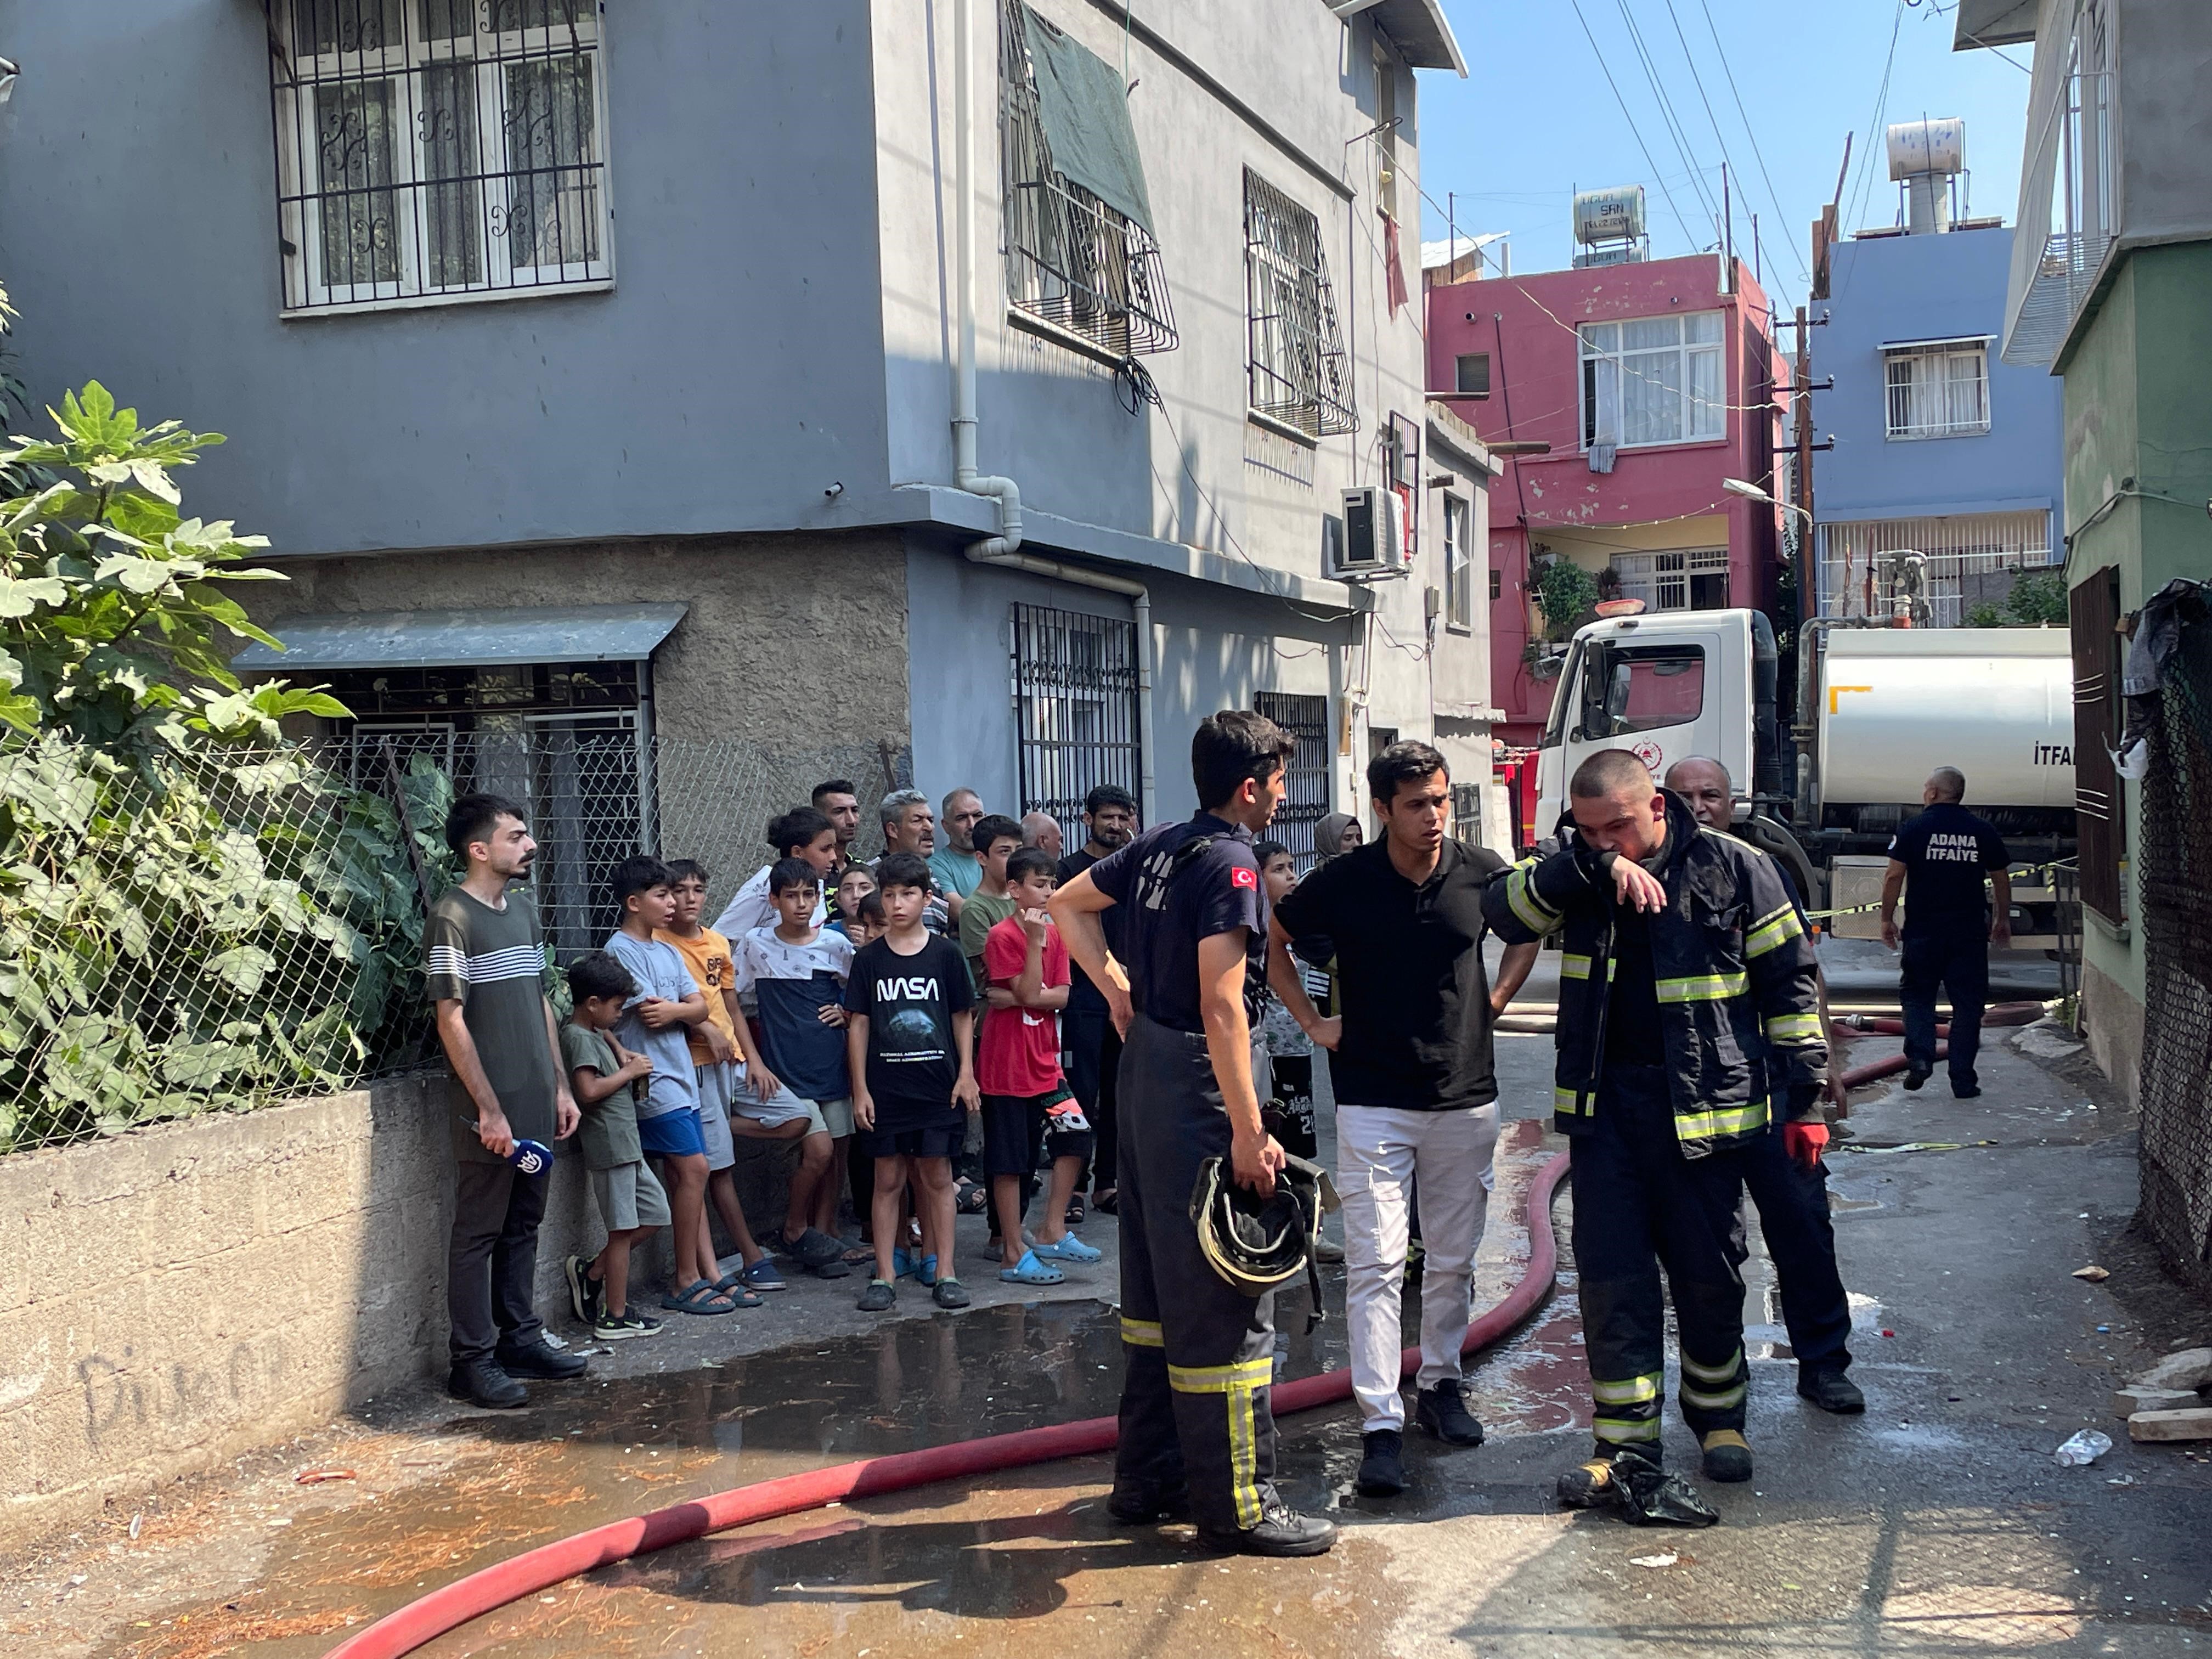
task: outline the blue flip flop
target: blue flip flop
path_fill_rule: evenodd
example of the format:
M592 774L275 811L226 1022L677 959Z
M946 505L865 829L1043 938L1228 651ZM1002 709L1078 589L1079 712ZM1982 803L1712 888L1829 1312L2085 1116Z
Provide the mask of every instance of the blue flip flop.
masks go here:
M1017 1266L1000 1268L1000 1278L1006 1282L1031 1285L1050 1285L1063 1282L1066 1276L1062 1272L1041 1261L1037 1249L1026 1250Z
M1071 1231L1052 1243L1041 1243L1035 1246L1033 1252L1039 1259L1086 1265L1098 1262L1103 1257L1102 1251L1084 1243Z

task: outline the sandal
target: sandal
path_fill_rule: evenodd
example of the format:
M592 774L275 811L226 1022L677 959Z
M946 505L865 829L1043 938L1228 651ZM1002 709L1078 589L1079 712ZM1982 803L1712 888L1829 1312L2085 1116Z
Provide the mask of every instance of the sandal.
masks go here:
M981 1184L971 1182L963 1182L955 1201L957 1213L966 1215L978 1215L985 1213L989 1208L989 1194Z
M1095 1190L1091 1198L1091 1206L1102 1213L1111 1216L1118 1214L1118 1190L1112 1187Z
M874 1252L872 1245L861 1245L848 1248L843 1250L840 1259L848 1266L857 1267L873 1262Z
M713 1289L728 1297L733 1307L738 1309L757 1309L764 1305L761 1297L745 1286L744 1276L744 1268L726 1274L714 1283Z
M665 1310L701 1316L720 1316L735 1311L737 1304L711 1282L702 1278L679 1291L666 1291L660 1299L660 1306ZM723 1306L710 1305L712 1299L720 1296Z
M1085 1202L1079 1194L1072 1198L1064 1216L1064 1224L1071 1227L1081 1224L1085 1218Z
M1035 1250L1026 1250L1016 1266L1000 1268L1000 1277L1005 1282L1031 1285L1049 1285L1062 1283L1066 1276L1059 1269L1047 1266L1038 1256Z
M1032 1253L1040 1260L1084 1264L1094 1263L1102 1259L1103 1252L1085 1243L1072 1233L1066 1233L1057 1241L1036 1245Z

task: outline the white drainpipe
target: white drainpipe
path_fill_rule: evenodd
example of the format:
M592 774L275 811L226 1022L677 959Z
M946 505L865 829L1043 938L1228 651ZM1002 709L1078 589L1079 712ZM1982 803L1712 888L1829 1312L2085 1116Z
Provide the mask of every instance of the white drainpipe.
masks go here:
M963 490L997 499L1000 533L973 542L964 551L969 562L1010 568L1129 597L1137 644L1139 799L1143 823L1156 821L1152 699L1154 652L1149 590L1142 582L1019 552L1023 541L1020 489L1012 478L981 474L977 461L976 292L974 204L975 191L973 106L973 0L954 0L956 154L956 298L957 319L952 421L956 483Z

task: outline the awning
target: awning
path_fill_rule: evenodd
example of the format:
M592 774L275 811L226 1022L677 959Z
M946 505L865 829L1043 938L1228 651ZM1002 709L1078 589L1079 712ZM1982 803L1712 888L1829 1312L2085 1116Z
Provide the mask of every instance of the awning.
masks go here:
M1885 352L1988 344L1997 337L1994 333L1974 333L1897 341L1882 342L1880 349Z
M269 627L289 647L278 652L256 641L233 658L231 666L240 672L291 672L401 667L464 667L511 664L641 660L647 658L688 612L684 604L665 604L346 613L301 616L278 620Z
M1030 10L1029 38L1039 116L1054 171L1155 235L1141 159L1127 107L1127 92L1120 72L1075 41L1042 15Z
M1439 0L1328 0L1333 13L1341 20L1367 11L1398 49L1411 69L1451 69L1464 79L1469 72Z
M1954 19L1954 50L1960 51L2032 41L2037 37L2039 0L1960 0Z

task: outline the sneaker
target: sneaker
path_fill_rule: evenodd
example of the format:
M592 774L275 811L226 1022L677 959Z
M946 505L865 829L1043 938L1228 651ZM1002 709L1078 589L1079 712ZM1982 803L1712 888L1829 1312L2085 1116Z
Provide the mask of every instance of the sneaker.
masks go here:
M1314 1261L1323 1265L1340 1265L1345 1261L1344 1246L1325 1236L1316 1240L1312 1248Z
M520 1407L527 1404L529 1396L526 1388L490 1359L459 1362L451 1370L447 1388L450 1394L481 1407L501 1409Z
M787 1288L787 1282L773 1261L764 1255L760 1260L741 1269L738 1276L745 1286L753 1291L766 1292L780 1291Z
M860 1311L878 1312L890 1310L896 1304L896 1291L890 1281L873 1278L857 1301L856 1307Z
M1260 1523L1250 1528L1223 1533L1200 1528L1196 1534L1201 1546L1217 1552L1279 1558L1311 1557L1327 1553L1335 1540L1339 1528L1330 1521L1299 1513L1279 1497L1271 1496L1263 1506Z
M587 1369L587 1362L580 1355L557 1351L541 1340L519 1345L501 1344L495 1351L496 1364L511 1376L546 1380L565 1380L582 1376Z
M1866 1407L1865 1396L1841 1367L1828 1366L1813 1369L1801 1364L1796 1386L1797 1392L1823 1410L1836 1414L1856 1414L1863 1413Z
M947 1277L938 1279L933 1291L933 1297L937 1306L942 1309L959 1309L969 1306L971 1298L957 1279Z
M1400 1431L1385 1429L1362 1433L1364 1454L1356 1479L1357 1489L1364 1495L1376 1497L1395 1496L1405 1492L1409 1482L1402 1459L1402 1436Z
M579 1255L569 1255L563 1261L564 1274L570 1291L572 1309L579 1322L588 1326L596 1324L603 1306L604 1283L589 1279L590 1261Z
M1922 1088L1932 1074L1931 1070L1915 1067L1908 1067L1902 1080L1902 1087L1909 1091L1917 1091Z
M1461 1382L1447 1379L1417 1392L1415 1421L1421 1429L1451 1445L1478 1446L1484 1441L1484 1429L1464 1405Z
M1709 1479L1723 1482L1740 1482L1750 1480L1753 1472L1752 1452L1741 1432L1720 1429L1705 1435L1702 1440L1704 1473Z
M1133 1526L1187 1520L1189 1513L1188 1486L1180 1480L1169 1485L1146 1481L1115 1486L1107 1502L1108 1515L1118 1524Z
M662 1321L632 1313L617 1315L602 1312L593 1325L593 1334L599 1340L610 1342L649 1337L661 1334L665 1328Z

